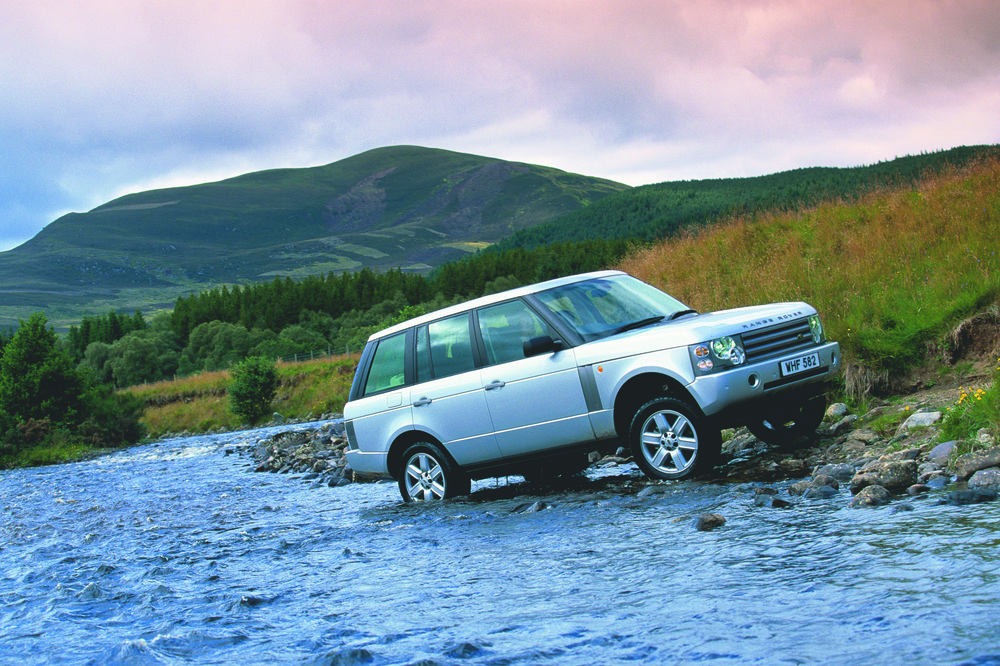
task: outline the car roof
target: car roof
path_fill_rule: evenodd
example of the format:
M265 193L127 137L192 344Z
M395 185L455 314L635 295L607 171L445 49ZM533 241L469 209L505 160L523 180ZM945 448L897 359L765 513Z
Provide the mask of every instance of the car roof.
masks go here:
M503 301L535 293L556 287L597 278L621 275L627 275L621 270L603 270L559 278L512 289L462 302L400 323L372 334L367 340L370 341L391 335L422 324L444 318Z

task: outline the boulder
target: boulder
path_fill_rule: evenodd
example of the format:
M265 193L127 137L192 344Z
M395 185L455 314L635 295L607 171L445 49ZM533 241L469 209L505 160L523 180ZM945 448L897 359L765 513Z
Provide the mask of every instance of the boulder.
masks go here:
M927 427L931 426L941 420L943 412L937 411L931 412L917 412L905 420L899 427L896 432L897 436L908 433L914 428Z
M868 486L879 486L887 490L904 490L917 482L917 462L912 460L877 461L870 463L856 473L851 480L851 492L855 495Z
M996 447L983 451L976 451L960 456L955 463L955 473L959 480L964 480L969 478L977 471L994 467L1000 467L1000 447Z
M990 468L976 471L968 482L969 489L975 489L1000 490L1000 468Z
M819 466L814 469L812 474L813 478L817 478L821 476L833 478L843 482L848 482L852 479L856 472L855 466L843 463L837 464L830 464Z
M936 445L929 453L927 457L931 460L942 462L948 458L957 444L957 441L953 440Z
M887 489L878 485L870 485L865 487L853 497L849 505L852 508L876 506L883 506L891 503L891 495Z

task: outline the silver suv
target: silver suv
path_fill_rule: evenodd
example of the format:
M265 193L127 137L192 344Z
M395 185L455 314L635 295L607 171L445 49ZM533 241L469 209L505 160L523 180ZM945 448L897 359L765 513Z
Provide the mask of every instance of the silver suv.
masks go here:
M488 296L412 319L372 335L363 351L344 413L348 440L347 460L359 475L394 477L405 501L440 499L469 493L471 479L517 474L532 478L580 471L587 466L589 451L612 451L625 444L644 473L653 479L681 479L710 468L721 447L721 428L746 425L760 440L780 445L815 431L825 413L828 380L840 370L840 345L826 340L817 310L802 302L765 305L700 314L652 286L619 271L604 271L557 279Z

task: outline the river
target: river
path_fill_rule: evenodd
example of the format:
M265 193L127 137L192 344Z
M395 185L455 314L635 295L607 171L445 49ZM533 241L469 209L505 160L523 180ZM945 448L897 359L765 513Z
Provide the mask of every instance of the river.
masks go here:
M392 484L359 484L331 489L285 475L253 473L239 450L273 431L261 431L167 440L72 464L0 473L0 662L79 664L265 663L358 664L869 663L1000 664L1000 503L939 507L935 494L911 501L915 510L847 509L847 497L796 501L789 509L755 508L750 486L677 482L660 494L638 498L627 478L603 479L596 473L558 491L480 481L469 499L426 505L403 505ZM711 511L727 517L725 526L704 533L693 528L698 514Z

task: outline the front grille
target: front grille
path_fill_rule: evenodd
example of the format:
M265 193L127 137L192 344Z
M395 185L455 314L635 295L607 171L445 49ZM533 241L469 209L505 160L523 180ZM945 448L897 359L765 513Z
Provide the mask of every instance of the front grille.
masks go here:
M755 331L743 333L742 338L747 357L750 362L755 362L809 348L814 346L808 318L801 318L774 326Z

